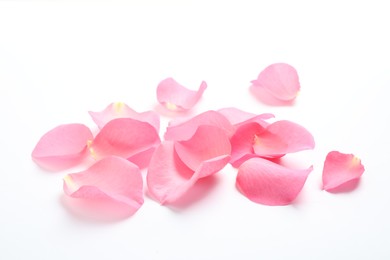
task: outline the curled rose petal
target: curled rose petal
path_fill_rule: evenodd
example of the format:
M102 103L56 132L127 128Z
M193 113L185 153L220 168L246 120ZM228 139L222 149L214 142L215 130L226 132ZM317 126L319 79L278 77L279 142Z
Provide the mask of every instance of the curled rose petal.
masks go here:
M261 124L265 126L267 123L263 120L274 118L274 115L269 113L259 114L257 114L249 113L233 107L228 107L230 108L223 108L216 111L220 113L227 118L232 125L237 126L249 122L256 122Z
M93 136L89 128L82 124L64 124L66 125L61 125L51 130L42 136L35 147L32 153L32 157L35 162L42 167L51 170L62 170L74 166L88 155L87 146L88 141L92 140Z
M253 86L253 90L259 89L264 90L275 98L279 100L286 101L290 101L295 99L300 89L299 77L295 68L288 64L284 63L275 63L265 68L259 75L257 79L252 81Z
M203 80L197 92L196 91L190 90L181 85L172 78L167 78L159 83L157 90L157 98L160 104L166 107L167 109L175 111L188 110L192 108L199 100L203 94L208 85Z
M191 140L181 142L167 141L163 142L156 150L152 158L148 169L147 180L148 189L152 196L162 204L167 203L171 203L182 197L196 182L200 178L209 176L221 170L230 161L230 147L229 140L226 136L223 131L215 127L201 125ZM211 136L206 137L207 133Z
M143 122L129 118L118 118L112 120L105 125L98 134L90 145L89 148L92 155L96 158L100 158L111 155L115 155L127 159L137 155L157 146L160 142L160 139L156 130L153 126L148 123ZM138 163L135 160L134 163Z
M361 160L352 154L347 154L341 153L337 151L330 151L325 159L322 178L323 182L323 189L327 191L334 189L350 181L357 179L361 177L365 170L364 166L361 164Z
M134 213L140 208L144 201L143 196L143 182L140 170L137 166L122 158L114 156L109 156L97 162L88 169L78 173L69 174L65 176L63 186L65 194L73 198L93 200L103 200L108 199L125 204L131 209L132 213Z
M295 199L302 189L310 172L312 171L313 167L303 170L295 170L284 167L262 158L252 158L242 164L239 169L236 181L237 186L241 193L253 202L271 206L282 205L288 205Z
M148 111L139 113L129 107L129 106L122 102L115 102L117 103L112 103L106 107L103 111L99 112L95 112L89 111L89 113L93 120L101 130L105 124L113 119L118 118L131 118L140 121L148 123L153 126L158 133L160 125L160 121L159 117L156 113L152 111Z
M211 110L202 113L184 122L177 123L176 121L171 121L168 127L164 136L165 140L174 140L178 141L183 140L187 140L193 136L199 126L204 125L215 126L221 129L229 136L233 135L235 130L231 123L226 119L226 117L215 111Z

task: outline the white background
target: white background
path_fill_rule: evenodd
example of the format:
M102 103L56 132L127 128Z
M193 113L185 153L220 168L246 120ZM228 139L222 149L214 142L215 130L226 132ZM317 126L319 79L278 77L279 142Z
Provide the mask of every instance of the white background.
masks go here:
M389 161L390 107L389 103L390 71L389 8L386 1L306 1L203 2L171 1L165 2L48 2L0 2L0 259L307 259L390 259L390 182ZM156 108L155 89L159 81L170 76L194 90L204 79L209 86L200 102L190 115L211 109L233 106L255 113L272 112L279 119L288 119L300 123L313 133L316 141L316 149L287 157L295 167L304 168L314 164L314 170L293 206L271 207L255 204L244 197L235 188L236 170L228 166L212 179L201 183L195 188L189 205L175 208L163 207L146 196L144 204L134 216L120 221L99 222L86 219L72 212L63 202L62 177L73 170L56 173L45 172L32 162L30 154L37 141L48 130L60 124L78 122L95 127L86 111L100 111L111 102L123 101L139 112ZM263 104L254 98L249 91L250 80L254 80L262 69L273 62L287 62L298 70L302 87L301 92L293 106L276 107ZM357 188L351 192L332 194L320 190L323 161L331 149L354 154L361 158L366 170ZM162 120L162 134L170 117L164 116Z

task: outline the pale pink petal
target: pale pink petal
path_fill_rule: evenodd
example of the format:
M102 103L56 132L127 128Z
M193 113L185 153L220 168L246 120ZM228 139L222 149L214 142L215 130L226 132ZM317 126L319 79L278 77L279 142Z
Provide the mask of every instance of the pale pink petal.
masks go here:
M256 136L260 136L261 133L265 131L265 128L259 124L255 122L249 122L251 123L244 124L238 127L234 135L232 136L231 141L232 148L231 159L230 163L235 167L238 167L244 160L242 159L248 159L254 157L259 157L254 152L253 146L256 140Z
M338 187L350 181L360 178L366 168L361 164L361 160L352 154L347 154L341 153L337 151L330 151L325 160L322 177L323 183L323 189L328 191Z
M230 158L230 155L221 156L207 160L202 162L195 171L191 170L179 157L175 150L175 145L173 141L165 141L157 148L152 158L148 169L147 180L148 189L151 195L162 204L175 202L186 194L189 189L195 184L197 180L215 173L222 169L228 162Z
M299 77L295 68L288 64L282 63L276 63L267 67L261 72L256 80L252 81L254 89L261 88L266 91L274 97L280 100L285 101L289 101L295 99L300 89Z
M315 144L313 136L303 127L295 123L286 120L282 120L271 124L267 127L265 131L255 135L254 143L253 147L256 154L263 157L279 157L285 155L283 154L291 153L314 148Z
M183 140L187 140L193 136L199 126L204 125L215 126L223 130L229 137L232 136L235 130L229 121L221 114L215 111L210 110L202 113L184 122L176 123L176 121L171 122L167 128L164 138L167 140L176 140L178 141Z
M233 107L228 107L230 108L223 108L216 111L220 113L228 119L231 124L237 126L247 122L256 122L261 123L266 122L263 120L274 118L274 115L269 113L257 114L249 113Z
M97 162L88 169L82 172L70 174L64 177L64 192L70 197L83 199L98 200L110 199L117 202L123 203L130 207L134 213L140 208L144 201L143 196L143 182L140 169L135 165L128 161L122 158L114 156L109 156Z
M143 122L129 118L118 118L110 121L103 127L90 145L90 151L94 158L100 158L111 155L115 155L124 158L130 158L146 151L156 146L160 143L160 139L156 130L153 126L148 123Z
M106 107L103 111L99 112L95 112L89 111L89 113L94 121L100 129L108 122L113 119L120 118L131 118L139 121L146 122L152 125L158 133L160 125L160 121L159 117L156 113L152 111L148 111L139 113L129 107L129 106L122 102L115 102L117 103L112 103Z
M242 194L252 201L261 204L274 206L279 205L288 205L295 199L302 189L304 184L305 183L309 173L312 171L313 167L303 170L295 170L284 167L262 158L254 158L245 162L240 166L237 177L236 182L238 188Z
M193 136L189 140L177 142L175 144L175 149L177 153L180 158L188 167L194 171L198 169L201 164L205 161L215 158L230 156L231 152L231 145L229 139L223 130L217 127L213 126L208 126L204 125L199 127Z
M51 130L41 137L34 149L32 153L32 157L35 162L42 167L51 170L62 170L74 166L88 155L87 146L88 141L92 140L93 136L90 130L87 126L80 124L64 124L66 125L61 125Z
M199 100L203 94L207 86L206 82L202 81L201 85L197 91L190 90L181 85L172 78L167 78L159 83L157 90L157 98L160 104L164 105L167 109L175 111L186 110L191 109Z

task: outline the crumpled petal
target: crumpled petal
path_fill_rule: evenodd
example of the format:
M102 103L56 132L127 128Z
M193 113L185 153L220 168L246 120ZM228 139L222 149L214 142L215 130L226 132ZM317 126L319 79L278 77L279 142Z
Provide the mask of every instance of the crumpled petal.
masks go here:
M56 127L42 136L35 147L32 153L32 157L35 162L42 167L51 170L63 170L74 166L88 155L87 146L88 141L92 140L93 136L89 128L82 124L64 124Z
M273 123L266 127L265 131L255 136L254 145L253 144L254 152L259 156L272 158L279 157L283 156L284 154L291 153L314 148L315 144L313 136L302 126L290 121L282 120Z
M174 140L178 141L183 140L187 140L193 136L199 126L204 125L215 126L223 130L229 137L232 136L235 130L231 123L226 119L226 117L215 111L211 110L202 113L184 122L171 121L164 135L165 140Z
M298 74L294 67L288 64L284 63L275 63L265 68L259 75L257 79L252 81L253 87L254 89L259 88L265 90L275 98L279 100L285 101L289 101L295 99L300 89L300 86Z
M147 178L148 189L151 195L162 204L174 202L183 196L196 182L200 178L209 176L221 170L230 161L230 148L229 141L223 131L215 127L201 125L191 140L181 142L165 141L157 148L152 158L148 169ZM205 136L208 132L210 137ZM196 148L196 143L200 146Z
M89 147L91 153L94 158L99 159L109 155L113 155L128 159L130 159L137 155L157 146L160 142L159 136L155 128L148 123L129 118L118 118L110 121L105 125L97 135ZM136 160L133 162L137 164L140 162Z
M112 103L106 107L103 111L99 112L95 112L89 111L89 113L93 120L101 130L105 124L113 119L118 118L131 118L140 121L148 123L154 127L158 133L159 132L160 122L159 116L155 112L151 111L147 111L145 112L139 113L129 107L129 106L122 102L115 102L117 103Z
M312 171L313 167L302 170L295 170L284 167L262 158L252 158L241 165L239 169L236 181L237 186L241 193L253 202L271 206L282 205L288 205L295 199L302 189L310 172Z
M274 118L274 115L270 113L257 114L249 113L233 107L230 107L216 110L228 119L231 124L237 127L238 126L245 123L252 122L256 122L261 124L265 126L268 122L264 121L269 119Z
M323 183L323 189L328 191L338 187L350 181L360 178L363 173L364 173L365 169L362 164L360 159L352 154L347 154L341 153L337 151L330 151L325 159L322 177Z
M157 96L158 102L164 106L168 109L174 111L188 110L192 108L199 100L203 94L208 85L203 80L197 92L196 91L190 90L181 85L172 78L167 78L159 83L157 90Z
M63 190L69 196L75 198L95 200L102 200L107 199L126 204L134 213L140 208L144 201L143 196L143 182L141 172L137 166L122 158L114 156L109 156L97 162L88 169L78 173L69 174L64 177Z

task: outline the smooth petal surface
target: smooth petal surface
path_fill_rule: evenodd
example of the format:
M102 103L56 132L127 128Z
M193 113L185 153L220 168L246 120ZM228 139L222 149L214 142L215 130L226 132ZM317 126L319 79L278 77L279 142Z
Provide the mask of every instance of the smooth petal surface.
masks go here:
M284 63L276 63L267 67L261 72L256 80L252 81L254 88L263 88L274 97L280 100L289 101L295 99L300 89L300 86L298 74L294 67L288 64Z
M330 151L325 159L322 177L323 183L323 189L328 191L338 187L343 184L361 177L365 170L364 166L361 164L361 160L352 154L347 154L341 153L337 151Z
M229 139L223 130L217 127L213 126L199 126L199 127L193 136L189 140L185 141L175 142L175 149L177 153L180 158L188 167L194 171L198 169L203 162L214 158L230 156L231 152L231 145Z
M226 117L215 111L211 110L202 113L184 122L177 123L177 121L172 121L167 128L164 138L167 140L174 140L178 141L190 139L194 134L199 126L204 125L214 126L219 128L223 130L229 137L233 134L235 130L231 123L226 119Z
M271 124L262 132L256 135L253 147L256 154L263 157L279 157L285 155L283 154L291 153L314 148L315 144L313 136L303 127L295 123L286 120L282 120Z
M157 148L152 158L148 169L147 180L148 189L151 195L162 204L175 202L186 194L189 189L195 184L198 179L208 176L217 172L223 168L228 162L231 156L221 156L201 162L196 171L191 170L179 157L175 150L175 145L173 141L165 141Z
M309 173L312 171L313 167L303 170L297 170L289 169L264 159L260 158L252 158L242 164L239 169L236 181L237 186L241 193L249 199L254 202L266 205L274 206L279 205L288 205L295 199L302 189L304 184L305 183Z
M98 200L110 199L114 201L123 203L132 209L133 213L137 211L140 208L144 201L143 196L143 182L140 170L137 166L122 158L114 156L109 156L97 162L87 170L77 173L70 174L64 177L64 182L63 186L65 194L71 197L83 199Z
M220 113L227 118L232 125L237 126L238 126L245 123L251 122L255 122L266 125L268 124L263 120L274 118L274 115L269 113L257 114L249 113L233 107L228 107L230 108L223 108L216 111Z
M145 112L139 113L129 107L129 106L122 102L115 102L117 103L112 103L106 107L103 111L99 112L95 112L89 111L89 113L93 120L101 130L105 124L113 119L118 118L131 118L139 121L146 122L153 126L159 133L160 121L159 116L155 112L151 111L147 111Z
M159 83L157 90L157 96L158 102L170 110L177 111L184 110L188 110L192 108L199 100L203 94L207 86L206 82L202 81L201 85L197 91L190 90L181 85L172 78L167 78Z
M32 153L32 157L35 162L42 167L51 170L62 170L74 166L88 155L87 146L88 141L92 140L93 136L89 128L82 124L67 124L65 125L61 125L51 130L41 137L34 149Z
M90 145L90 153L96 158L100 158L111 155L115 155L124 158L130 158L149 149L157 146L160 142L158 134L155 128L151 124L128 118L117 118L119 119L114 119L108 122L101 130Z

